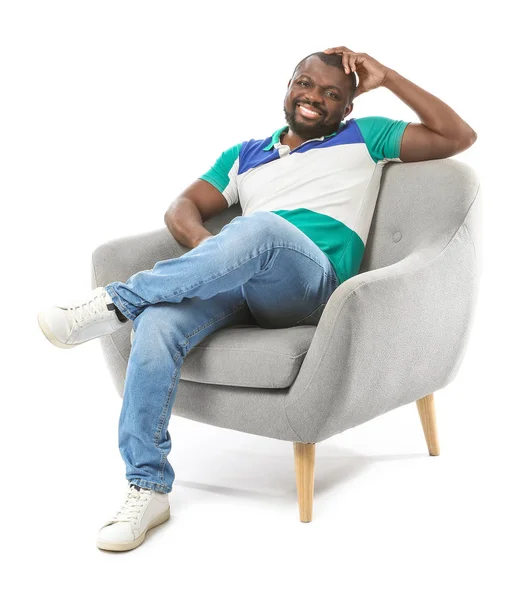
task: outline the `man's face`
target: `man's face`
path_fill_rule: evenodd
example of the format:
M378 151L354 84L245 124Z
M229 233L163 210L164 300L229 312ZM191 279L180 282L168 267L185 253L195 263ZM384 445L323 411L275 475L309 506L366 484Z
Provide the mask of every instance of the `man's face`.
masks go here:
M310 139L327 135L336 132L341 122L352 110L354 105L348 103L348 92L350 88L350 81L348 75L337 67L326 65L315 55L306 60L296 72L293 79L289 81L286 95L284 99L284 108L285 118L291 130L304 139ZM298 104L302 104L308 109L320 112L320 115L310 115L299 108Z

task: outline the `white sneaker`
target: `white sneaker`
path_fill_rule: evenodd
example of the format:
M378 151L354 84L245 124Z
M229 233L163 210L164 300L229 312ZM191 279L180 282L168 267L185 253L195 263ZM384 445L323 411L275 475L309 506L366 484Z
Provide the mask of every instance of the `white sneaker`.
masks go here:
M85 298L68 306L51 306L40 311L38 315L38 323L46 338L55 345L61 348L71 348L97 337L112 333L129 322L129 319L122 321L118 318L115 309L115 305L104 287L97 287Z
M113 519L109 521L100 529L97 541L97 548L113 551L123 551L135 548L142 543L148 530L170 519L170 510L168 494L146 489L130 484L124 504Z

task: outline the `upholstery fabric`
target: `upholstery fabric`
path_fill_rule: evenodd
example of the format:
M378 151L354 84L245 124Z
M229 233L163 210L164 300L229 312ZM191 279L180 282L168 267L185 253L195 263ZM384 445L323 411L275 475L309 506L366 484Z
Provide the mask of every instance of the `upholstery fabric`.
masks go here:
M465 353L474 318L482 262L481 229L481 195L478 177L471 167L453 158L410 163L390 163L386 164L360 272L341 284L331 296L316 327L305 325L282 330L239 326L217 331L192 350L183 363L173 414L216 426L283 440L316 443L444 387L455 378ZM114 281L124 281L138 271L151 268L159 260L179 256L188 251L166 228L106 242L92 254L92 287ZM108 368L121 397L129 354L131 326L100 339ZM213 235L241 212L238 203L203 224Z

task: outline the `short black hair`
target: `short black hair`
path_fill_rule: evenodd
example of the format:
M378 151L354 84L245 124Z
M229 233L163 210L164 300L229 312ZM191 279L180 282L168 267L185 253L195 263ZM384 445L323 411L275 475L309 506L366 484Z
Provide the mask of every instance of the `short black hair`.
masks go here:
M355 90L357 85L355 73L351 70L349 74L346 74L344 68L341 55L322 52L315 52L302 59L296 66L292 75L292 79L300 66L311 56L316 56L324 63L330 66L334 66L342 70L342 72L348 76L350 80L349 100L348 105L352 102Z

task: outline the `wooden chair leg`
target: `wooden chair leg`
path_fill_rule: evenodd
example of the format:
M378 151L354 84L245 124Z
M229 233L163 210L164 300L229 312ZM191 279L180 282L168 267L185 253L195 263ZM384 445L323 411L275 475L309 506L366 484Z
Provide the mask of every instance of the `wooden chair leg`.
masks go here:
M314 487L315 448L315 444L309 444L298 442L293 442L297 490L300 520L302 522L311 522L312 518L312 514Z
M436 456L440 454L439 447L436 424L435 409L433 392L416 401L417 406L429 453L432 456Z

